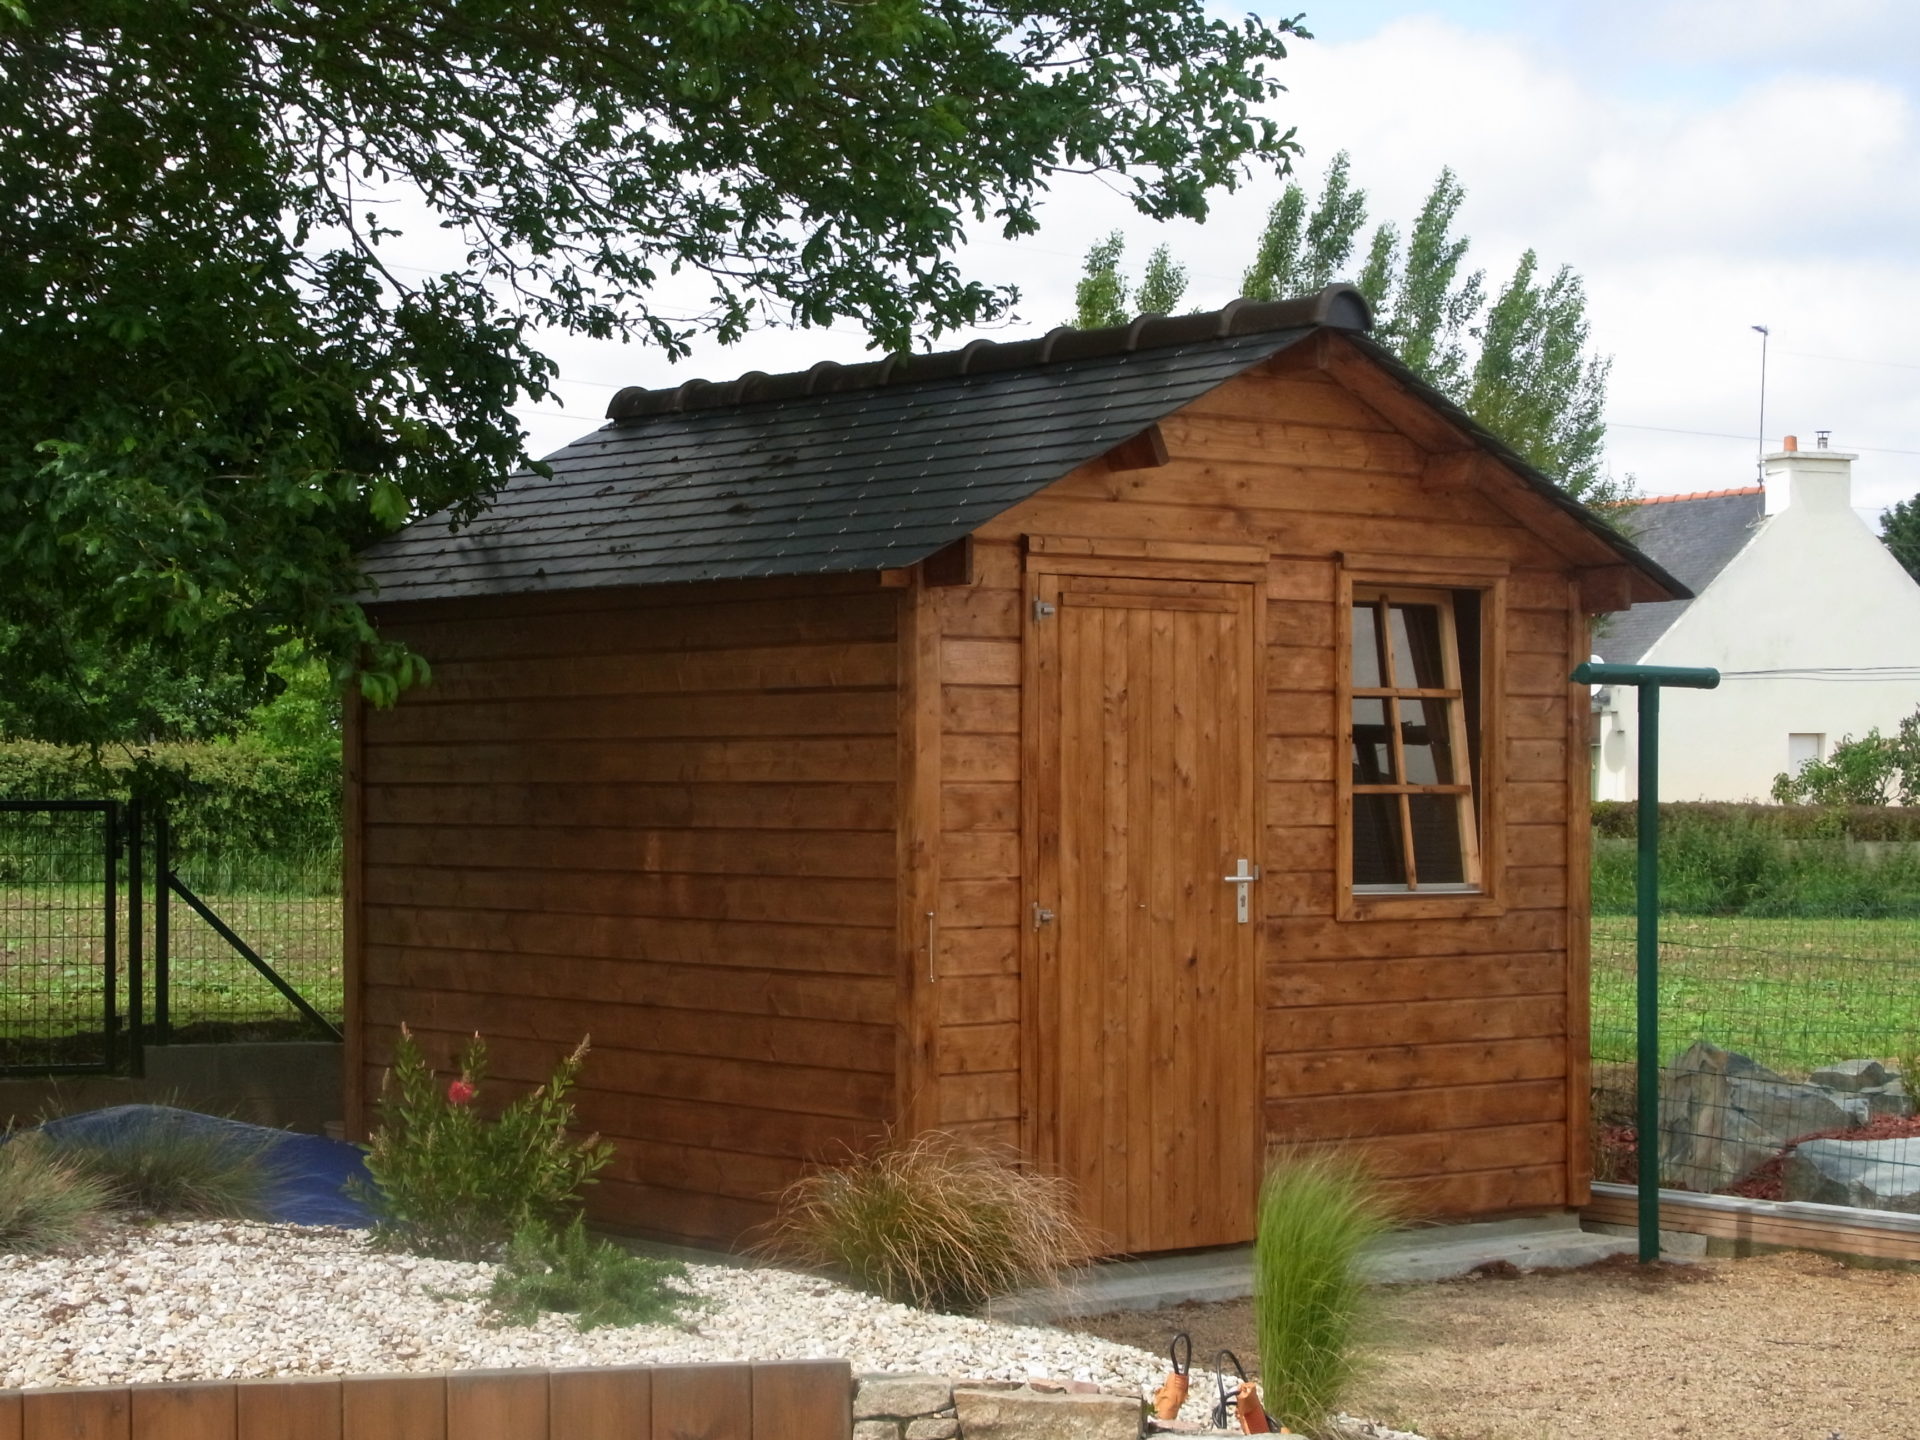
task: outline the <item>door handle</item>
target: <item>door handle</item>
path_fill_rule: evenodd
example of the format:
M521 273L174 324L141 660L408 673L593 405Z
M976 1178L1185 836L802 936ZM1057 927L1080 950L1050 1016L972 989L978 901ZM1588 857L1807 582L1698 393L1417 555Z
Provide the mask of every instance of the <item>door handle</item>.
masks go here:
M1249 892L1251 884L1261 877L1260 866L1250 864L1246 858L1239 858L1236 862L1236 873L1222 877L1225 882L1236 886L1236 922L1243 925L1250 923L1250 909Z

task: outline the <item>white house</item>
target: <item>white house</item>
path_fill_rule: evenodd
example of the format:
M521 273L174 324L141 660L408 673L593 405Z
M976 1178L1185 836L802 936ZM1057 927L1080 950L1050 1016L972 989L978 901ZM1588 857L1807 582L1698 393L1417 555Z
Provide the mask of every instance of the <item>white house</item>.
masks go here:
M1623 527L1644 551L1695 591L1695 600L1639 605L1602 623L1594 642L1595 652L1609 662L1717 667L1724 677L1717 691L1664 689L1661 699L1660 791L1662 799L1767 800L1775 776L1877 726L1886 735L1920 705L1920 589L1850 506L1851 455L1827 449L1823 433L1819 448L1801 451L1790 435L1781 451L1764 457L1763 486L1650 499L1638 505ZM1631 689L1596 690L1593 740L1595 798L1625 800L1636 796L1637 698Z

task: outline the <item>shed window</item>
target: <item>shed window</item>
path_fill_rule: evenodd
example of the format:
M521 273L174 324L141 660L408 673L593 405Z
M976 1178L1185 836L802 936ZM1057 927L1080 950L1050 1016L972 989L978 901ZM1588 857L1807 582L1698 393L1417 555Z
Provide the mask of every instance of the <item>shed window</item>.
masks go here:
M1415 590L1355 586L1350 614L1351 884L1355 892L1456 892L1478 890L1481 880L1477 791L1479 735L1479 594L1473 591Z

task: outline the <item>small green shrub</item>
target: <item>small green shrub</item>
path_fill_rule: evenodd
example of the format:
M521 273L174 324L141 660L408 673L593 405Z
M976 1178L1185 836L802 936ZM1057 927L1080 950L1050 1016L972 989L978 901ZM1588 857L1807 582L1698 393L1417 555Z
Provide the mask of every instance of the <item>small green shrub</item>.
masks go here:
M114 1207L163 1217L262 1218L268 1189L273 1182L272 1154L277 1138L260 1139L203 1125L192 1112L156 1107L148 1122L107 1137L51 1141L57 1152L100 1184Z
M941 1311L971 1309L1000 1294L1029 1285L1054 1281L1061 1271L1091 1253L1090 1236L1076 1216L1067 1182L1017 1168L1008 1158L969 1146L950 1134L929 1131L904 1142L890 1139L866 1156L803 1177L786 1190L764 1251L810 1267L840 1271L859 1287L895 1301Z
M1392 1211L1358 1162L1327 1152L1301 1152L1285 1157L1271 1169L1260 1194L1254 1281L1254 1310L1265 1408L1283 1425L1303 1433L1318 1433L1334 1412L1357 1372L1371 1296L1358 1264L1365 1247L1394 1227Z
M558 1066L547 1083L505 1105L491 1120L480 1113L487 1063L486 1046L477 1034L462 1051L458 1076L443 1087L404 1025L378 1103L378 1120L365 1161L372 1185L361 1190L376 1215L375 1243L435 1258L478 1261L498 1256L516 1233L531 1225L553 1226L578 1210L580 1189L611 1159L612 1147L595 1136L576 1141L567 1135L574 1109L566 1099L589 1049L586 1038Z
M687 1311L702 1303L696 1294L677 1283L685 1279L685 1267L673 1262L636 1256L604 1240L590 1239L578 1215L565 1228L556 1232L538 1223L521 1228L514 1236L492 1282L489 1297L496 1315L507 1324L531 1324L544 1312L571 1313L577 1330L679 1322Z
M72 1246L88 1238L100 1227L109 1199L105 1186L37 1133L25 1133L0 1142L0 1253L42 1253Z

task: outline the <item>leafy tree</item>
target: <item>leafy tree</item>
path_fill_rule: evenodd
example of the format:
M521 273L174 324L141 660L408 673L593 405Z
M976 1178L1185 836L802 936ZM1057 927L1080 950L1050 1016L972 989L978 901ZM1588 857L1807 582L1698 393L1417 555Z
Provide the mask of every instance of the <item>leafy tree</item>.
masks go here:
M1169 247L1163 243L1151 253L1137 293L1138 307L1143 314L1171 315L1179 305L1188 285L1188 270L1173 261Z
M1880 535L1887 548L1916 581L1920 583L1920 494L1910 499L1893 504L1881 517Z
M1777 774L1772 787L1773 798L1778 802L1824 805L1887 805L1897 800L1900 805L1920 805L1920 708L1900 721L1894 736L1883 736L1876 726L1862 738L1844 737L1827 758L1804 761L1798 772Z
M1543 285L1537 279L1537 255L1529 249L1489 310L1479 333L1480 349L1472 368L1464 408L1574 495L1598 507L1617 506L1630 498L1632 485L1607 473L1602 464L1605 435L1604 409L1611 358L1589 354L1583 282L1570 267L1563 266Z
M118 665L156 646L188 677L260 676L280 644L300 639L383 702L420 673L410 656L377 638L355 601L357 545L442 507L467 520L525 455L513 404L550 397L555 367L539 348L538 331L645 342L679 357L697 332L733 341L758 322L859 320L892 348L1002 314L1013 296L965 277L951 255L972 228L1027 235L1049 178L1064 169L1120 174L1143 214L1194 217L1251 162L1284 163L1293 138L1261 114L1294 21L1216 20L1199 0L950 0L765 0L43 0L0 0L0 570L0 623L13 637L0 687L59 682L95 658ZM460 245L462 258L431 274L396 263L393 241L420 210L419 228ZM89 699L77 739L112 731L105 689ZM697 278L708 297L689 306L659 289L668 274Z
M1130 286L1119 268L1125 247L1124 233L1116 230L1090 248L1075 292L1076 312L1072 323L1082 329L1100 328L1123 323L1131 317L1128 304Z
M1082 329L1119 325L1130 321L1137 314L1171 314L1180 302L1189 281L1186 269L1173 261L1169 247L1163 244L1153 251L1137 288L1130 284L1120 267L1125 248L1125 235L1116 229L1089 249L1075 293L1076 309L1071 323Z
M1349 155L1344 151L1336 153L1323 182L1320 201L1308 217L1304 189L1292 181L1272 208L1257 247L1255 259L1243 277L1241 294L1256 300L1272 300L1316 292L1346 273L1356 239L1366 220L1366 192L1351 189ZM1383 227L1391 237L1391 227Z
M1604 510L1630 498L1633 481L1608 475L1603 463L1605 397L1611 359L1590 354L1584 283L1568 266L1542 282L1536 252L1527 251L1489 309L1486 305L1484 272L1464 270L1470 241L1453 230L1465 191L1451 169L1442 169L1409 231L1385 221L1372 229L1356 269L1357 244L1368 219L1366 191L1353 187L1348 156L1341 151L1330 164L1315 204L1298 183L1290 183L1272 208L1243 281L1243 293L1260 300L1310 293L1339 278L1350 278L1376 310L1376 336L1409 366L1572 494Z

